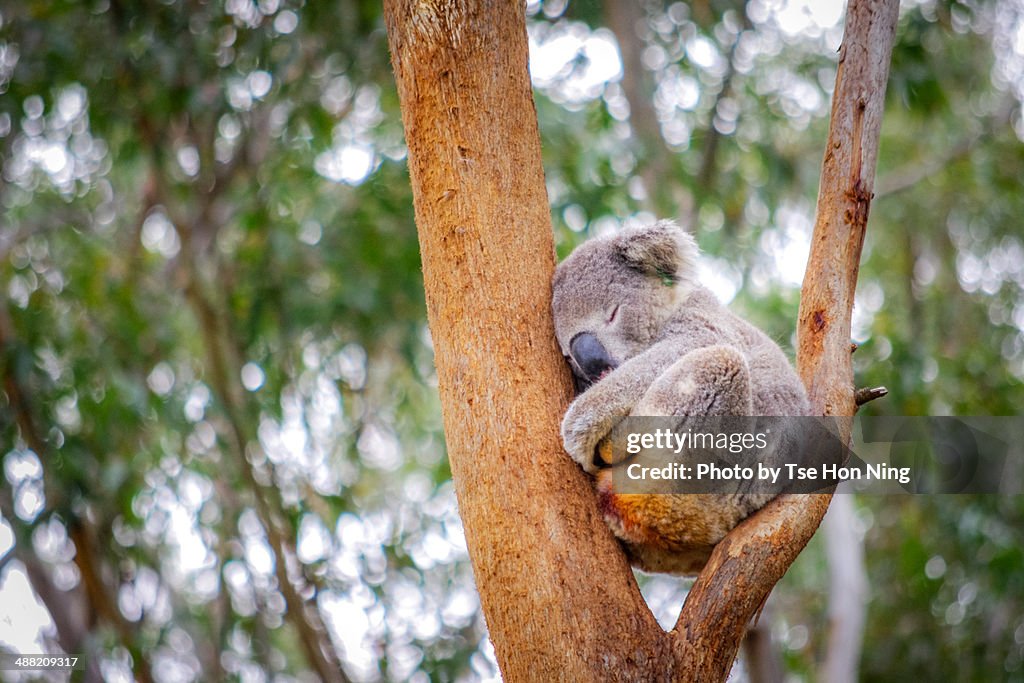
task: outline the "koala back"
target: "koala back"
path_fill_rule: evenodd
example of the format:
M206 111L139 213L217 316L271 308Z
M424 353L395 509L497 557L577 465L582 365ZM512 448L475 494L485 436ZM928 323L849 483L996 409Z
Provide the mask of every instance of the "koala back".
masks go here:
M761 330L732 312L718 300L711 291L702 286L695 286L666 321L658 341L670 341L678 347L680 356L695 349L719 345L726 345L738 351L746 361L750 375L753 416L800 416L809 414L809 406L804 388L786 356L777 344Z

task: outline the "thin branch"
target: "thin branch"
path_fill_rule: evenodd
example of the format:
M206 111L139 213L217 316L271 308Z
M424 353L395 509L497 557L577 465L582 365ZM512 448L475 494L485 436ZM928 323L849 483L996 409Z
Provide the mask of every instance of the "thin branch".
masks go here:
M86 656L85 683L97 683L102 680L99 668L99 648L90 636L90 631L93 626L94 613L89 607L81 583L68 591L61 590L53 582L49 568L36 554L31 544L31 528L15 515L13 493L8 485L0 485L0 514L12 527L15 537L15 544L4 559L4 563L14 560L19 561L34 593L47 610L55 626L57 643L65 654L80 654Z
M174 263L184 287L185 300L192 310L200 331L212 389L223 409L228 428L227 443L240 475L245 482L275 558L275 568L278 586L287 606L285 617L296 631L307 661L321 680L336 683L347 683L348 679L341 667L334 645L316 607L309 608L287 572L288 564L294 553L290 552L274 511L282 509L277 488L260 483L246 455L247 445L256 441L247 413L248 405L238 381L241 363L227 315L217 307L214 296L208 293L217 289L205 282L199 260L206 254L223 222L213 217L216 201L246 164L241 162L259 161L265 151L248 152L243 148L231 163L220 168L213 182L198 198L198 207L193 211L175 199L164 170L164 152L153 121L140 117L139 128L151 158L152 192L177 230L183 245Z
M950 165L970 155L978 143L991 136L998 130L1004 129L1011 117L1014 108L1017 104L1016 99L1011 97L1004 101L995 112L984 120L981 128L971 133L955 144L944 149L941 153L928 160L911 162L882 176L876 184L875 199L887 197L907 190L947 169Z
M643 53L647 46L639 31L647 22L647 5L640 0L624 2L617 0L606 0L603 7L605 22L616 38L622 61L623 75L620 83L630 111L629 118L632 139L637 147L640 173L646 193L646 206L660 215L675 213L689 214L693 199L686 194L671 207L673 190L680 189L678 181L667 172L671 162L670 152L665 143L652 99L654 89L651 75L643 63Z
M888 394L888 389L882 385L877 387L868 388L866 387L857 389L855 393L855 404L859 407L869 402L885 396Z
M884 98L899 5L898 0L851 0L847 10L846 27L837 73L828 140L822 170L816 221L802 294L798 330L798 368L815 414L852 416L855 411L850 343L850 324L855 286L873 184ZM682 669L695 679L725 680L748 622L816 530L830 503L830 494L781 495L737 527L720 542L689 593L673 633L677 638L677 658ZM849 425L840 420L847 440Z
M275 510L282 510L277 488L260 483L246 454L247 445L256 442L246 415L246 401L236 380L241 366L236 351L237 345L231 342L232 330L211 300L195 262L197 255L186 240L193 234L193 230L183 230L182 266L187 282L185 294L198 323L210 373L211 387L223 409L229 432L227 442L239 472L251 493L255 511L262 524L275 559L275 571L279 589L287 605L286 618L296 630L308 662L321 680L338 683L347 683L348 679L341 667L334 645L315 605L309 607L287 571L289 563L294 556L280 528Z
M772 615L770 611L770 606L766 606L762 614L756 618L756 622L749 627L743 642L744 659L750 683L781 683L784 679L784 668L780 652L777 644L773 643L771 632Z
M929 160L910 163L883 176L878 182L875 198L878 199L896 194L912 188L919 183L944 171L950 164L968 156L976 144L982 137L982 132L970 136L951 147L945 149L943 153Z
M731 96L733 89L733 80L735 76L735 59L739 44L744 32L752 27L745 9L740 11L741 18L741 24L728 51L726 59L726 70L715 98L714 104L710 112L711 116L705 134L705 145L697 178L697 184L700 189L699 196L709 195L713 189L718 156L719 143L722 135L714 123L719 107L725 98Z
M0 297L0 360L6 360L3 369L3 388L10 402L21 437L27 446L41 458L45 457L47 446L36 425L27 398L27 393L19 380L19 375L14 356L16 350L16 339L13 321L4 299ZM52 505L48 495L48 502Z
M82 587L93 611L114 629L123 645L130 651L133 662L133 674L142 683L153 683L153 677L149 659L142 645L137 625L130 622L121 612L117 602L117 588L110 586L103 576L103 568L102 560L98 561L93 553L100 544L96 531L84 515L67 524L69 536L76 549L74 560L80 574Z

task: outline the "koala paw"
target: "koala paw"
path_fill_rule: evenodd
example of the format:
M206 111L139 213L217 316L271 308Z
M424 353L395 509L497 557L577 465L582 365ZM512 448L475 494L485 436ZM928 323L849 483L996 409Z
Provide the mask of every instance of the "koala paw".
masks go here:
M592 474L600 470L595 461L597 446L604 434L601 430L596 430L592 421L588 419L585 410L580 409L580 401L575 401L570 406L563 419L561 427L561 434L564 447L568 454L587 472Z

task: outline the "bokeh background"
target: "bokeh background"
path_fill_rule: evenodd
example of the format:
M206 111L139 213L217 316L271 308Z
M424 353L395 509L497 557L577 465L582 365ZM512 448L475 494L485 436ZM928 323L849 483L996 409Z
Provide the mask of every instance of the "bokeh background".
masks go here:
M475 592L445 455L399 115L378 2L351 0L0 0L0 647L9 652L74 652L89 662L76 681L301 681L339 663L345 681L494 681L498 676ZM758 323L790 351L842 30L843 3L836 0L530 1L527 6L532 70L557 249L562 257L584 238L658 216L689 224L705 252L701 277L734 309ZM858 383L890 388L869 415L1015 415L1024 403L1024 116L1024 0L908 0L902 4L854 324ZM854 542L865 550L868 594L861 680L1024 680L1024 503L1019 496L856 497L851 518ZM827 651L829 597L845 591L829 579L830 555L819 533L776 590L765 618L788 681L817 680ZM658 618L671 623L686 592L685 580L641 578ZM34 680L44 675L0 672L0 680Z

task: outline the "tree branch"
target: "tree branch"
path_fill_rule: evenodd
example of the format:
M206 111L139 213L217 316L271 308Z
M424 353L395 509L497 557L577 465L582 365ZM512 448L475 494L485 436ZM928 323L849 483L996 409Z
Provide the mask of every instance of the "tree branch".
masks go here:
M798 333L798 370L808 392L814 414L853 416L855 408L849 338L853 299L872 190L888 72L898 13L898 0L851 0L848 6L844 39L840 53L829 133L820 184L816 223L801 298ZM748 622L813 534L829 506L830 494L782 495L732 531L717 547L691 590L674 631L680 639L676 653L682 669L696 679L725 680ZM843 440L849 441L849 422L840 420Z
M968 156L978 142L993 135L996 130L1002 130L1008 125L1018 101L1013 97L1008 97L994 112L983 120L981 128L967 135L957 143L948 147L931 159L914 161L894 170L879 178L875 198L878 199L910 189L919 183L945 170L950 164Z
M888 394L888 389L883 386L869 388L867 387L857 389L855 393L855 401L857 408L869 402L885 396Z
M227 426L227 446L239 473L250 492L254 511L262 524L275 559L275 577L287 607L285 618L295 629L307 662L320 680L336 683L347 683L348 679L338 658L335 646L316 606L307 604L288 572L288 564L295 556L287 535L280 527L281 506L279 490L260 482L246 452L248 445L257 441L252 425L251 411L239 382L241 364L239 350L225 305L218 306L216 290L204 277L200 259L206 258L220 223L211 219L214 205L238 169L226 169L199 198L199 207L192 213L175 201L163 171L161 148L154 137L143 135L151 154L152 191L174 224L182 241L182 248L177 261L178 274L184 285L184 298L192 311L199 329L211 388L222 408Z
M197 319L210 372L210 384L223 409L229 432L227 442L239 473L250 491L256 515L260 519L275 559L275 574L280 592L287 606L286 617L296 631L308 664L314 669L319 679L333 683L347 683L348 678L342 668L333 643L316 606L308 606L288 572L288 563L294 556L274 512L280 509L279 493L274 487L261 484L246 454L247 445L256 441L245 413L245 400L237 383L241 365L233 351L229 327L205 294L200 275L192 260L196 257L189 249L182 249L187 255L184 262L189 282L186 288L186 297Z

